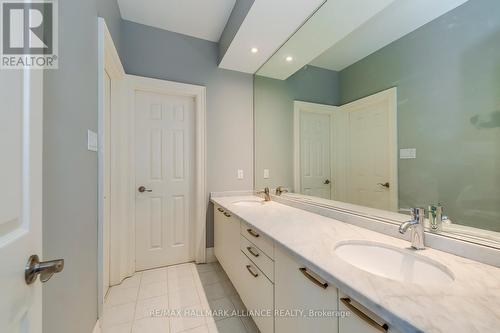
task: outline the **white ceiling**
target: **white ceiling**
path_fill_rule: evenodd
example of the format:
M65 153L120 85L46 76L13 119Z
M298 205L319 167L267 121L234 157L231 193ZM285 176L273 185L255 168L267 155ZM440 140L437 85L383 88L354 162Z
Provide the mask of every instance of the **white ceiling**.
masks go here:
M284 80L307 64L338 71L345 68L451 10L466 2L468 0L372 0L368 2L364 0L330 0L293 36L286 43L256 74ZM293 62L288 63L283 60L287 56L294 56ZM364 10L355 10L360 7Z
M179 33L215 42L218 42L234 6L236 0L140 0L118 0L121 15L123 19Z
M418 1L396 1L363 25L343 40L336 44L312 61L311 65L337 71L340 71L391 43L451 10L464 3L469 0L420 0Z
M255 1L221 61L218 67L254 74L272 55L307 19L325 0L255 0ZM254 54L249 51L254 47L258 48L259 52Z
M294 74L299 69L308 64L319 55L344 38L362 24L381 11L395 0L328 0L287 42L256 74L283 80ZM293 56L293 62L285 62L286 56Z

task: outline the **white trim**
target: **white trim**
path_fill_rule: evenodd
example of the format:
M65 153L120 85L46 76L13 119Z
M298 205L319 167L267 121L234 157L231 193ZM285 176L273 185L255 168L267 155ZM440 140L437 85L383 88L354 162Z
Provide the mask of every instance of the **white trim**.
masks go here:
M93 333L101 333L100 321L98 319L97 321L92 332Z
M214 253L214 247L211 247L206 249L206 262L209 263L213 263L218 261Z
M134 91L140 90L165 94L194 97L195 101L195 179L194 230L191 252L196 263L206 263L206 209L208 201L208 197L206 191L206 88L201 86L174 82L131 75L127 75L127 79L130 83L128 87L129 120L131 124L129 130L129 170L128 175L131 180L130 189L130 206L131 210L130 215L133 221L135 231L135 154L133 149L135 140L134 125L135 120L134 113ZM135 244L135 235L133 243Z
M112 91L120 90L117 85L119 81L123 79L125 74L113 41L104 19L99 17L98 20L98 140L99 144L98 157L98 309L99 317L102 313L102 308L105 295L103 288L103 273L104 269L103 264L104 247L107 246L111 247L111 244L104 244L103 231L104 191L104 165L105 155L106 153L111 161L111 152L105 151L102 145L104 137L104 102L104 73L107 72L112 81ZM116 113L119 108L119 95L112 94L111 107L111 113ZM110 278L112 269L108 268ZM112 225L113 215L109 221Z
M293 140L293 151L294 149L293 158L293 174L294 184L293 192L297 193L301 193L300 156L300 116L301 112L315 113L320 114L325 114L329 115L331 120L330 129L330 138L331 142L330 163L331 169L330 173L331 185L331 199L335 198L336 171L334 154L336 150L336 140L334 140L335 134L335 125L339 107L335 106L299 101L294 101Z
M390 164L391 168L389 173L390 177L389 182L391 186L390 210L395 212L399 211L398 184L398 152L397 129L397 88L394 87L357 100L341 106L341 112L348 112L353 108L357 108L372 104L383 102L387 103L389 114L389 141L391 145L390 150L392 153L390 157Z

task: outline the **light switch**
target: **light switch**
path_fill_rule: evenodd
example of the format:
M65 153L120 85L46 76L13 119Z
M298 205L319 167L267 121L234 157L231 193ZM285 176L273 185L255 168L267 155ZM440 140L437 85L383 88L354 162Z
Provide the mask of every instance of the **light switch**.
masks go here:
M408 148L404 149L400 149L400 159L415 159L416 157L416 148Z
M270 176L269 169L264 169L264 179L269 179Z
M89 130L88 131L87 143L88 149L89 151L93 151L97 152L98 150L98 137L96 132Z
M240 180L244 179L244 174L243 170L239 169L238 168L237 174L237 178Z

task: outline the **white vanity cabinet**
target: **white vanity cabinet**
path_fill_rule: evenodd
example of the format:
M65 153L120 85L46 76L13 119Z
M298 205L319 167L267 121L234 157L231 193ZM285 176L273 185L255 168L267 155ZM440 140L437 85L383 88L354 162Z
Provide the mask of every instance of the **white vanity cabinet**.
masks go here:
M239 277L238 282L235 286L240 296L248 311L253 312L252 316L261 333L272 333L274 330L274 285L265 275L254 262L253 262L242 252L240 252L240 263L237 273Z
M219 262L235 286L238 282L238 275L236 274L236 270L239 265L240 259L240 220L222 207L218 205L214 205L214 252Z
M336 286L326 281L310 267L303 264L286 249L276 245L273 239L263 234L222 207L214 204L214 250L217 258L231 280L248 310L254 312L253 319L262 333L300 333L304 332L327 333L377 333L381 332L398 333L386 325L382 319L348 296L339 291ZM338 317L338 310L349 311L350 315L346 317Z
M317 274L300 263L294 258L283 248L275 246L275 308L278 315L275 316L275 333L309 332L322 333L334 333L338 332L338 320L335 315L334 311L338 310L338 295L336 287L327 283ZM308 317L311 310L323 311L324 309L330 310L331 316L320 316L324 313ZM293 312L297 310L303 311L304 316L293 316ZM358 332L354 331L349 331L351 333Z
M243 302L249 311L262 312L260 313L254 313L253 318L261 333L270 333L274 332L274 245L274 241L270 238L243 222L243 220L240 224L240 264L238 270L238 282L235 286L240 295Z
M353 332L360 333L398 333L397 331L389 327L389 325L385 323L385 321L356 301L339 291L339 311L350 312L349 316L339 318L339 333L349 333Z
M255 314L253 318L261 333L274 333L274 285L272 281L274 273L274 262L272 258L274 254L274 241L241 221L219 205L214 205L214 251L217 258L238 292L247 309Z

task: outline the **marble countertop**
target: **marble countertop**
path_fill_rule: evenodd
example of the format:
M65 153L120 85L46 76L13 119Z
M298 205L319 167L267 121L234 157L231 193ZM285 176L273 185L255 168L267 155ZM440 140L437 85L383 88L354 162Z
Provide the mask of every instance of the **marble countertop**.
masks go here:
M211 201L218 204L263 233L274 239L276 243L286 248L306 265L353 298L380 316L395 328L403 332L440 332L447 333L498 332L500 328L500 268L491 266L444 252L428 248L415 253L436 261L449 268L456 279L448 285L425 284L409 284L374 275L352 266L335 255L334 250L339 242L354 240L367 240L386 244L411 251L409 242L326 217L271 201L260 207L246 207L234 205L234 201L254 199L258 197L248 195L236 196L212 196Z

